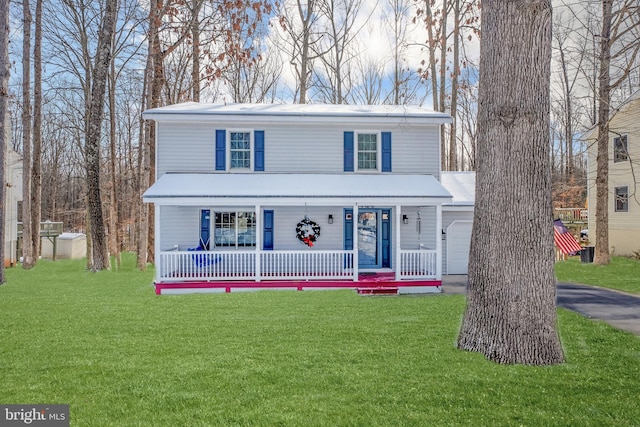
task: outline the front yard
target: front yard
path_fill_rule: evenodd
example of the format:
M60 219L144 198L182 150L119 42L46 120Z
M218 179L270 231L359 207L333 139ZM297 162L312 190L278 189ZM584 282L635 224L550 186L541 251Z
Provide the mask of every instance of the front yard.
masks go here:
M579 255L578 257L572 257L565 261L556 262L555 270L558 281L588 284L622 291L640 295L640 261L634 259L622 257L612 257L610 265L604 266L600 266L590 263L581 263Z
M16 268L7 270L7 284L0 287L0 403L70 403L72 426L205 426L260 425L264 426L391 425L527 425L633 426L640 418L637 398L640 394L640 338L560 309L560 331L568 362L552 367L500 366L486 361L479 355L455 350L455 342L464 306L464 296L362 297L350 291L259 292L211 295L156 296L151 285L152 272L138 273L128 257L122 272L85 273L83 261L41 262L32 272Z

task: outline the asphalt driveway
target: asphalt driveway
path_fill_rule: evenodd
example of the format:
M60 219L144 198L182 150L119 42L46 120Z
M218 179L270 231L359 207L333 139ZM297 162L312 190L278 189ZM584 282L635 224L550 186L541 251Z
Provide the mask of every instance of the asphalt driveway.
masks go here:
M640 336L640 296L625 293L597 287L579 284L558 282L557 291L557 303L560 307L574 311L588 318L604 321L617 328ZM443 293L464 294L466 290L467 276L457 275L455 276L443 276Z

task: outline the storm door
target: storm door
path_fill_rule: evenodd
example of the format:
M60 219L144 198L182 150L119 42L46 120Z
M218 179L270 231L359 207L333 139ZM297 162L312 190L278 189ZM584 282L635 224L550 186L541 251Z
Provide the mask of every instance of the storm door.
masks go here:
M358 242L358 261L359 267L364 269L371 268L382 268L382 262L381 251L382 245L382 240L380 235L381 213L381 209L361 209L358 213L357 224L358 230L357 234Z

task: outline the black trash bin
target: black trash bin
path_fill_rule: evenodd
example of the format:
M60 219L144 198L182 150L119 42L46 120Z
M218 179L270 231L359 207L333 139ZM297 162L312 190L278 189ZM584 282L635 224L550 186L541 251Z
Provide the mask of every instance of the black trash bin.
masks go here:
M594 254L594 249L593 245L588 247L584 247L581 251L581 255L580 253L582 263L591 263L593 262Z

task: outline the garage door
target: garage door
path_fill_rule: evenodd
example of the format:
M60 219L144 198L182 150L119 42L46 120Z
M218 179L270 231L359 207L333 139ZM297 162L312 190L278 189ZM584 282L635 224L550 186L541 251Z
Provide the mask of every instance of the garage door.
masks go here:
M468 265L472 226L472 221L456 221L448 226L446 233L447 245L447 274L468 274Z

